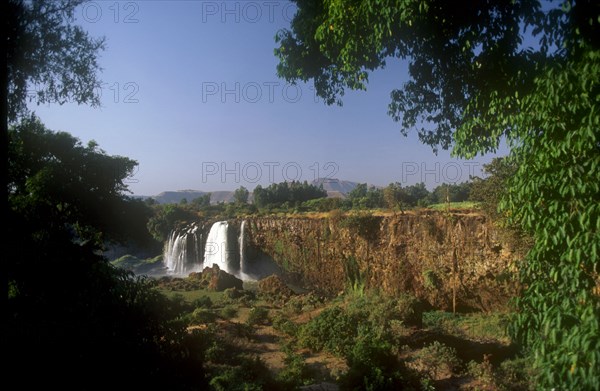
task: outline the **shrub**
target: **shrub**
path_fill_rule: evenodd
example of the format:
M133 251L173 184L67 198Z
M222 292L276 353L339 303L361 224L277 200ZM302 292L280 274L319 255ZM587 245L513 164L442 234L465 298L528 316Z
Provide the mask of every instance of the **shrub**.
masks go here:
M486 387L494 387L494 374L492 365L489 360L489 356L484 354L484 359L482 363L478 363L474 361L470 361L467 365L467 373L476 379Z
M398 320L402 320L405 324L410 325L421 327L422 325L423 308L423 304L415 297L408 294L402 294L395 300L396 304L395 307L396 315Z
M428 328L441 332L455 335L460 334L460 330L457 325L457 320L458 316L454 314L449 312L439 311L431 311L423 313L423 325Z
M254 307L249 311L249 316L247 320L247 324L251 325L268 324L269 322L269 310L265 308L261 307Z
M292 350L288 347L284 347L284 349L286 356L284 360L285 366L277 375L276 380L283 384L285 389L294 389L300 386L310 384L314 377L314 372L306 363L303 357Z
M455 349L449 347L438 341L434 341L433 343L417 352L413 358L412 367L424 373L432 379L438 379L445 373L454 374L459 368L461 363L459 359L457 358Z
M375 332L368 326L361 326L358 330L354 345L346 358L349 368L347 372L340 378L340 388L344 390L387 390L408 389L417 385L417 379L392 352L390 344L386 341L380 338L379 333Z
M241 297L242 295L242 291L235 288L228 288L223 291L224 293L224 297L230 300L235 300Z
M196 308L204 308L209 309L211 308L213 304L211 299L207 296L203 296L201 297L196 299L192 301L192 306Z
M356 336L356 330L357 320L348 315L345 310L338 306L327 308L316 317L303 326L300 330L299 337L300 344L315 351L327 350L332 353L337 355L346 356L352 347Z
M240 338L252 339L253 337L253 330L252 326L244 323L240 323L234 322L232 325L233 334L237 337Z
M225 306L227 307L222 308L220 312L220 315L224 318L229 319L234 317L237 315L238 311L235 307L229 306Z
M269 370L261 360L257 357L253 358L241 357L239 365L224 368L220 368L219 372L210 380L210 385L214 391L249 391L278 390L280 388L272 376Z
M312 293L308 293L310 294L293 296L283 305L283 312L290 315L297 315L305 311L310 310L314 310L322 305L322 299Z
M278 312L273 318L273 328L278 331L282 332L290 336L294 337L298 334L299 328L297 324L290 320L284 315Z
M202 308L196 308L187 318L190 324L207 323L213 323L216 319L216 315L209 310Z
M501 363L496 373L496 384L500 390L513 391L532 391L536 388L533 379L536 379L537 375L533 367L532 358L528 357L518 358L510 360L506 360Z

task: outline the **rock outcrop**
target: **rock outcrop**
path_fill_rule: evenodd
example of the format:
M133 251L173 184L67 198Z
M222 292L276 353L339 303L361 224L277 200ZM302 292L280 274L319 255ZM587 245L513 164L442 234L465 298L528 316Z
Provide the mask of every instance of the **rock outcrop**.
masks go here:
M234 288L239 290L243 289L243 281L240 279L220 269L218 265L215 264L211 267L207 267L200 273L194 272L189 275L189 279L194 280L201 280L201 286L213 291L223 291L230 288Z

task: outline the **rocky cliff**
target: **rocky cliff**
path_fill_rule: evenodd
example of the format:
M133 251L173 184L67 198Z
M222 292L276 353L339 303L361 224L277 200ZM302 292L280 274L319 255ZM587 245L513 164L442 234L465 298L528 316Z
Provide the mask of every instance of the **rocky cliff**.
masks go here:
M247 219L248 238L251 257L259 253L267 254L282 268L285 278L307 287L334 294L347 288L375 288L386 294L396 295L405 292L411 293L431 304L434 308L451 309L455 303L458 310L478 309L484 311L503 308L518 289L514 281L515 262L521 255L502 243L498 232L484 216L474 212L427 212L385 216L333 214L327 217L312 218L308 217L264 217Z

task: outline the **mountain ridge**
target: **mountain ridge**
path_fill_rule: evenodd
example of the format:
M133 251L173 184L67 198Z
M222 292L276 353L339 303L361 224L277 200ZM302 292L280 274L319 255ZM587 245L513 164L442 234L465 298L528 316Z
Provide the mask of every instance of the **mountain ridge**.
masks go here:
M232 202L234 191L208 191L188 189L182 190L168 190L152 196L136 195L134 198L145 200L151 198L160 204L179 203L184 199L189 201L209 193L211 194L211 204L216 204L222 202ZM309 183L316 186L323 186L329 198L345 198L349 192L353 190L359 183L351 181L334 178L318 178ZM252 198L252 192L250 192L250 201Z

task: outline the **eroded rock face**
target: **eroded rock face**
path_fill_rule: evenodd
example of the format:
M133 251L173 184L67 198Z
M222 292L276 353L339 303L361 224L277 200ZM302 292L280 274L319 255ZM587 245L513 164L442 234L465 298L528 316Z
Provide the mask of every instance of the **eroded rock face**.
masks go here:
M351 221L341 215L319 218L248 218L248 233L249 245L272 257L285 272L284 277L306 287L335 294L349 285L359 283L368 288L375 288L384 294L395 295L405 292L413 294L437 308L451 309L454 295L458 309L493 310L503 308L518 289L514 281L515 263L522 255L501 243L498 231L483 215L475 212L459 212L449 213L429 211L421 214L416 213L371 217L365 220L366 230L360 219Z

